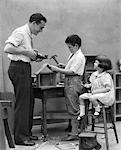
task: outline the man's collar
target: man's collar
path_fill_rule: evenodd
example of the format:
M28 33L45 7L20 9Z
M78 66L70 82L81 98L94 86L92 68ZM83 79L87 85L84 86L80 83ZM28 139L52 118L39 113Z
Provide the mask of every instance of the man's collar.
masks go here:
M30 37L33 38L33 34L31 33L30 28L28 24L26 24L26 30Z

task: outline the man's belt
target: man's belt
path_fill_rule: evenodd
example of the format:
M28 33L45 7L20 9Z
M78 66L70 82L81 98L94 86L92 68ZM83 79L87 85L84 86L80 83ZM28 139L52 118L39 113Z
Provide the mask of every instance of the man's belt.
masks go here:
M14 61L16 60L11 60L11 63L22 63L29 64L31 62L25 62L21 60L18 60Z

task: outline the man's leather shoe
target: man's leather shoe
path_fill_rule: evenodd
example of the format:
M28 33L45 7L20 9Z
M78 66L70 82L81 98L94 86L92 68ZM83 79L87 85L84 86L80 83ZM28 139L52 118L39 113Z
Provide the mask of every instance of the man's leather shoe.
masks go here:
M95 146L95 150L100 150L101 149L101 145L97 142L97 145Z
M17 145L22 145L27 146L31 146L35 145L35 142L34 142L30 140L24 140L26 141L16 142L14 143Z
M29 136L30 140L38 140L38 137L36 136L30 136L30 138Z
M79 139L78 135L68 135L68 136L61 139L61 141L71 141L78 140Z

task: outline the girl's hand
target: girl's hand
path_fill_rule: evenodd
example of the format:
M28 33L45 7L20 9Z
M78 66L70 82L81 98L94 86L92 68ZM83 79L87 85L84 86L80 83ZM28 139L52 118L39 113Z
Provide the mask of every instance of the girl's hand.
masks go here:
M84 84L85 89L86 88L90 88L92 86L89 84Z

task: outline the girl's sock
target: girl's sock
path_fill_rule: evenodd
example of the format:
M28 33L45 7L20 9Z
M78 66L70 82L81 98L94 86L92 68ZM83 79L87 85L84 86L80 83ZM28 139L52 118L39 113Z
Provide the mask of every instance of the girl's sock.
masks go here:
M85 113L85 105L79 105L80 111L80 113L77 119L78 120L80 120L83 115L84 117Z

